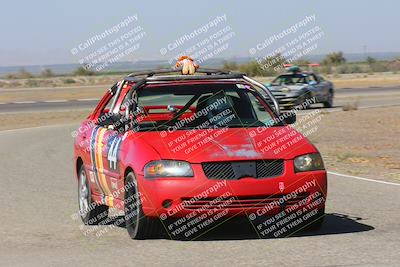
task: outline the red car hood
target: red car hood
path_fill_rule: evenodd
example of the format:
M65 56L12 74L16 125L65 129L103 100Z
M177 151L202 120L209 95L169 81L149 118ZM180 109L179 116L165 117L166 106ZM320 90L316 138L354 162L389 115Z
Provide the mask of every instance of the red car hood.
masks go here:
M159 154L161 159L169 159L184 160L193 163L197 163L213 161L228 161L243 160L266 159L292 159L298 155L317 152L316 148L302 135L290 127L276 127L264 128L231 128L215 129L193 130L181 130L170 132L165 131L161 132L143 132L139 133L139 138L154 148Z

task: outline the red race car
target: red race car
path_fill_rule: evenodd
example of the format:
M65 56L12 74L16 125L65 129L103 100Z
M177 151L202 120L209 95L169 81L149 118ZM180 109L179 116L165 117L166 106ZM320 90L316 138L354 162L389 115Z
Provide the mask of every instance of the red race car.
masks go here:
M304 136L288 125L296 121L295 113L280 113L278 104L267 88L244 74L200 68L193 75L184 75L173 70L162 70L134 73L127 76L108 90L95 109L78 128L74 146L74 162L78 181L79 213L85 224L102 224L108 217L108 212L111 207L124 212L125 225L131 238L143 239L165 231L171 239L181 234L189 238L212 223L221 222L233 216L247 216L261 234L273 232L278 225L287 227L296 224L292 215L297 215L296 220L312 222L312 226L319 226L323 219L327 189L327 175L319 152Z

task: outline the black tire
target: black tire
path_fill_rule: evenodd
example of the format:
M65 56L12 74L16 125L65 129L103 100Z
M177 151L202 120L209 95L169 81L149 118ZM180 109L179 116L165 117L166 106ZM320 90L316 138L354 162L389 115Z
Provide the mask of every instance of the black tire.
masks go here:
M331 108L333 105L333 92L331 91L330 90L327 101L323 102L324 107L327 108Z
M137 239L141 240L153 237L158 237L161 233L161 223L158 218L154 218L146 217L143 212L142 208L142 204L140 198L138 190L136 178L133 172L130 172L127 176L125 180L125 188L129 188L125 192L124 206L125 216L125 225L129 235L133 239Z
M303 105L303 103L304 103L309 99L311 99L311 96L309 92L308 92L306 93L305 93L299 96L296 100L294 107L296 106ZM306 109L307 109L311 106L309 105L307 105L303 108Z
M86 225L99 225L104 224L108 217L108 213L109 207L105 205L101 205L94 202L92 199L90 186L84 166L82 165L79 171L78 188L78 194L79 212L82 222Z

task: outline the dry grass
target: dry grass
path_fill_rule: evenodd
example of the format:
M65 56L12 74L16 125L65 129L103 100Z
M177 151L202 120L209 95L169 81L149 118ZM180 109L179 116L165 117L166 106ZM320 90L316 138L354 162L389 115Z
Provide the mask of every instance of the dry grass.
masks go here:
M386 74L380 74L368 75L366 74L342 76L339 78L329 78L334 83L336 88L353 88L376 87L381 87L400 86L400 75L398 74L384 73Z

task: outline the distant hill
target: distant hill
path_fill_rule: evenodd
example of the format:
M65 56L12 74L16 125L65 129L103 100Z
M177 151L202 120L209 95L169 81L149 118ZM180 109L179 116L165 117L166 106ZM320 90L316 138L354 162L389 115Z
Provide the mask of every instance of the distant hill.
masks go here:
M22 69L22 68L33 74L38 74L45 69L51 69L54 73L61 74L68 74L73 72L80 64L55 64L53 65L42 65L20 66L10 66L0 67L0 76L10 73L16 73ZM166 67L169 65L167 60L145 60L147 61L125 62L120 62L113 65L112 68L105 70L108 71L133 71ZM361 53L345 53L344 55L348 62L361 61L365 60L367 55L379 60L391 60L400 57L400 52L388 52L374 53L372 52L365 55ZM234 61L240 64L248 62L253 59L249 57L233 57L229 58L216 58L208 60L205 67L218 68L222 66L225 61ZM312 62L319 62L327 55L310 55L304 58Z

